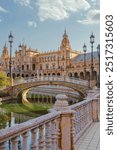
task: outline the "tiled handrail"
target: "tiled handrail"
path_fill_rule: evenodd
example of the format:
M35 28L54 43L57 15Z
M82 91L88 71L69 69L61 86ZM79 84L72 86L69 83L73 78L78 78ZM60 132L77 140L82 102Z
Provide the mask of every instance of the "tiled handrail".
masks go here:
M85 100L76 104L70 106L71 109L75 111L74 120L75 136L75 141L79 140L78 139L82 134L89 126L94 120L95 122L94 118L95 120L95 117L99 117L99 103L98 99L88 99L90 100ZM96 118L96 121L100 120L98 119L100 118ZM95 111L97 113L95 114ZM96 115L97 115L98 116L94 116Z
M74 150L74 132L75 134L75 143L78 139L83 133L90 125L93 121L99 121L99 103L98 98L94 96L96 94L93 94L93 97L78 103L71 106L68 106L68 102L66 101L67 97L61 94L55 98L57 98L56 104L55 102L54 108L52 112L46 115L40 117L20 124L10 128L1 130L0 133L0 150L5 150L8 146L8 141L10 141L12 148L12 150L18 150L18 142L20 138L22 141L22 150L28 150L30 149L31 146L31 150L38 150L36 149L42 150L46 150L44 149L51 150L69 150L73 149ZM31 144L30 147L27 143L27 140L29 136L30 133L31 137L30 135L31 140Z
M54 150L55 150L58 145L58 141L60 133L59 132L59 123L60 113L58 112L53 112L46 115L40 117L14 126L6 129L0 130L0 150L6 150L6 149L8 146L8 141L10 141L12 149L13 150L18 150L18 142L22 137L22 149L24 150L28 150L29 148L27 142L28 142L29 134L30 132L31 136L31 146L32 150L36 148L40 148L40 150L47 148Z
M40 77L36 76L38 77L28 77L22 78L18 80L14 80L14 85L17 85L23 83L35 82L40 81L64 81L76 84L85 85L83 86L88 86L88 81L76 78L72 77L64 76L38 76Z

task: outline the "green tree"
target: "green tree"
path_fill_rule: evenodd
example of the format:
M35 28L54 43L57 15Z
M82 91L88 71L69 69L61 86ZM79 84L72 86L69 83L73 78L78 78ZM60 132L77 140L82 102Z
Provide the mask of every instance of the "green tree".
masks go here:
M5 114L3 115L4 114L0 114L0 129L2 129L6 127L7 123L8 122L10 118Z
M4 87L5 86L10 86L11 85L11 81L9 77L7 77L7 76L4 72L0 72L0 88Z

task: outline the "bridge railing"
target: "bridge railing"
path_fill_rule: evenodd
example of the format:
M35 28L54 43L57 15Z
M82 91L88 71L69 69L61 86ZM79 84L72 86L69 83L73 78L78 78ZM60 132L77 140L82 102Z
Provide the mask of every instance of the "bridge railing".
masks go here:
M74 105L68 106L68 102L66 101L67 97L61 94L56 96L57 100L54 106L54 107L49 114L31 120L12 127L6 129L0 130L0 149L2 150L6 150L10 143L10 145L12 148L12 150L18 150L19 142L20 140L22 150L29 150L31 147L31 150L38 150L36 149L42 150L46 150L44 149L51 150L71 150L71 149L75 150L75 143L83 133L90 125L93 121L99 121L99 102L97 98L91 98ZM30 145L28 140L28 139L30 139Z
M35 82L40 81L63 81L72 83L76 84L85 85L83 86L88 86L88 81L86 80L84 80L77 78L65 76L38 76L36 77L28 77L22 78L18 80L14 80L14 85L20 84L23 83Z
M95 99L91 100L85 100L81 102L70 106L71 109L75 111L74 117L74 121L75 135L75 142L76 142L86 129L90 126L93 121L95 122L99 121L99 101L98 99Z
M18 148L19 146L24 150L28 150L30 149L35 150L39 149L40 150L44 150L46 149L51 150L49 149L54 150L59 149L59 145L60 133L59 127L60 119L60 113L58 112L53 112L38 118L19 124L9 128L1 130L0 133L0 150L7 150L10 146L12 150L18 150ZM30 143L29 145L29 141L30 139ZM21 145L20 146L19 143L20 142Z

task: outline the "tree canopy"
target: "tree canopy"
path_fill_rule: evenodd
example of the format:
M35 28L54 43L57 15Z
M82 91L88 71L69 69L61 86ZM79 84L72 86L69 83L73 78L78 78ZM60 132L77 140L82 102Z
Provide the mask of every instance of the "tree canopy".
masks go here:
M7 76L4 72L0 72L0 88L4 87L5 86L9 86L11 83L11 81L9 77L7 77Z

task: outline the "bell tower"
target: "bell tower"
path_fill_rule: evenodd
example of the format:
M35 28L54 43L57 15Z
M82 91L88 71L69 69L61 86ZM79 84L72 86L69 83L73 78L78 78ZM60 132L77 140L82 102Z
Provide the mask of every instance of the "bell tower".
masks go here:
M3 48L2 55L2 56L4 59L8 59L9 58L9 54L8 49L6 45L6 42Z
M61 42L60 50L66 50L70 51L71 49L71 47L70 42L66 31L66 27L63 35L63 38Z

